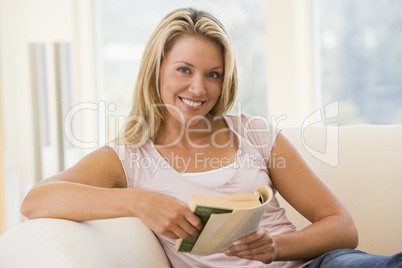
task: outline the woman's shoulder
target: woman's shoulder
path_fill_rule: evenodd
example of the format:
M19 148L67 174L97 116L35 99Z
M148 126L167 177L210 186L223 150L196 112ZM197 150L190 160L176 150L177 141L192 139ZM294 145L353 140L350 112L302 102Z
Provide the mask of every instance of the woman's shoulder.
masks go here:
M258 150L261 154L265 156L269 155L273 145L278 135L281 130L276 125L269 121L266 117L257 115L237 114L239 115L224 115L228 125L233 131L246 140L248 145Z
M248 135L254 133L272 133L272 135L276 136L280 130L277 125L269 121L266 117L258 115L249 115L242 113L243 114L233 115L227 114L223 115L229 127L234 129L241 134L246 134Z
M144 143L140 145L131 143L131 142L124 139L120 139L122 140L114 140L106 144L105 147L108 147L112 149L119 157L121 161L128 159L130 159L130 155L134 153L140 153L148 150L149 149L146 149L150 147L150 143L149 139Z

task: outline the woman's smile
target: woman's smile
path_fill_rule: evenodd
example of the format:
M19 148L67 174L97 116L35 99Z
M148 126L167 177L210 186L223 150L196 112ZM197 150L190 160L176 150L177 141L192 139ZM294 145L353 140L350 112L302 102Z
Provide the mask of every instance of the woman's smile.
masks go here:
M182 102L184 107L192 111L197 111L201 109L203 104L205 101L200 100L196 100L183 97L179 97L179 98Z

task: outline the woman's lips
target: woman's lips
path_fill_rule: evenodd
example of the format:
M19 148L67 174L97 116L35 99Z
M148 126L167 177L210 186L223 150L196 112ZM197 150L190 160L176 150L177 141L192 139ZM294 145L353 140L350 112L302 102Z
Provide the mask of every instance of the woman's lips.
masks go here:
M179 97L179 98L183 104L186 108L193 111L197 111L201 109L202 105L205 101L199 100L194 100L181 97Z

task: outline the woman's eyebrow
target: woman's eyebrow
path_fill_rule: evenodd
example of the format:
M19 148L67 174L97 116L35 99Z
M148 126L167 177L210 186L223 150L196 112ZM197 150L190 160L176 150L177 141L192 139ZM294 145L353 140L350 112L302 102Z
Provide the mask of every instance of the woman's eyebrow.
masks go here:
M191 67L193 67L195 66L185 61L176 61L172 63L175 63L173 64L179 63L183 63Z
M176 61L172 63L176 64L179 63L183 63L191 67L194 67L194 65L185 61ZM223 69L223 67L221 66L215 66L217 67L210 68L210 70Z

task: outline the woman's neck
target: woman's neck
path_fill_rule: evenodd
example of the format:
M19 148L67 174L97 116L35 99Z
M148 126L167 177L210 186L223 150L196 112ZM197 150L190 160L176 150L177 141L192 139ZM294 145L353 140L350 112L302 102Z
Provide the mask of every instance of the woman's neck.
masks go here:
M173 146L178 145L181 147L188 148L186 147L205 144L206 140L210 140L211 135L223 126L223 118L219 119L213 119L209 117L205 117L194 124L190 125L184 124L179 123L181 122L170 122L170 124L168 119L165 124L163 124L157 133L154 140L154 145L164 145Z

